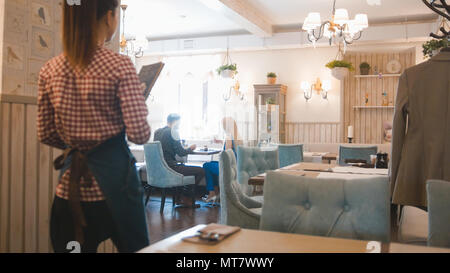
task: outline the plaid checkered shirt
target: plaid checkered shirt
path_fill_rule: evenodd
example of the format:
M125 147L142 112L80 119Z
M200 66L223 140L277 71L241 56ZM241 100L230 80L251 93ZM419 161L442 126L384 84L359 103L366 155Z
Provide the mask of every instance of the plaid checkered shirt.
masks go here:
M135 67L129 58L113 52L100 46L96 51L89 66L82 71L72 68L64 54L58 56L48 61L40 71L39 82L37 128L38 127L38 139L43 143L62 150L68 146L84 151L87 151L125 130L129 140L137 144L142 144L148 141L151 132L147 120L148 111ZM84 202L92 202L106 200L95 178L91 176L93 181L80 181L80 200ZM70 168L62 176L56 189L56 196L69 200L69 186Z

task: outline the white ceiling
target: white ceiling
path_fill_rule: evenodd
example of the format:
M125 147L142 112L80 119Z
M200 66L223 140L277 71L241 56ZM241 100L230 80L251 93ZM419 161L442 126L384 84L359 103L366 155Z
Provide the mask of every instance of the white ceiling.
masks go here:
M218 12L210 9L197 0L121 0L126 2L129 6L126 12L126 32L136 35L149 36L151 40L207 36L227 34L249 33L241 27ZM296 25L300 26L309 12L321 12L323 20L327 19L331 14L333 0L246 0L258 10L273 26ZM366 0L337 0L337 8L347 8L351 17L358 13L367 13L371 22L377 22L387 18L397 18L402 21L407 17L414 17L433 14L420 0L381 0L381 6L369 6Z
M124 2L129 5L126 11L125 31L129 34L150 36L152 39L160 37L171 37L176 38L180 36L214 33L235 32L243 31L241 27L230 21L220 14L208 8L201 3L195 0L129 0Z
M275 25L296 24L301 24L309 12L320 12L323 20L330 18L333 4L333 0L247 0L264 15L268 17L271 22ZM382 5L369 5L368 2L375 2L372 0L337 0L336 4L336 8L347 8L350 17L354 17L356 13L368 13L369 20L378 21L385 18L397 17L402 19L406 16L432 14L433 12L427 8L421 0L380 0Z

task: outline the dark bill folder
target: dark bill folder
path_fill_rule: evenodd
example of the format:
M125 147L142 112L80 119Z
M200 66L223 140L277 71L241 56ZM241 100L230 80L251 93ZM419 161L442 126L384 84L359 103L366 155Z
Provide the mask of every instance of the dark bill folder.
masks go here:
M153 64L149 65L147 65L142 67L139 73L139 78L141 82L146 84L146 88L144 94L146 100L150 94L152 89L162 70L165 64L161 62Z

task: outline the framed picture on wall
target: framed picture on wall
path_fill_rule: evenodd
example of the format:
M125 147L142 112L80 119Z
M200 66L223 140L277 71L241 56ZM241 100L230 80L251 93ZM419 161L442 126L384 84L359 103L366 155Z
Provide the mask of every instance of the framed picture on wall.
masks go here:
M7 68L11 68L17 70L23 70L24 68L25 59L24 48L23 46L14 45L9 43L5 43L4 48L6 57L4 60L5 65Z
M53 56L54 48L54 36L53 32L40 28L32 26L32 30L31 53L32 57L48 59L52 57Z
M31 5L31 16L32 24L36 26L42 26L50 28L52 26L52 22L51 9L47 5L37 2L33 1Z

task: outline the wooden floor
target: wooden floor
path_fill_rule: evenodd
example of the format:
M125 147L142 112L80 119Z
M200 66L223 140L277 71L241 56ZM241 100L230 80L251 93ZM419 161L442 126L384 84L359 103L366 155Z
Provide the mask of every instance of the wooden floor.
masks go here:
M217 223L219 220L220 208L216 206L213 207L201 201L196 202L201 205L201 208L194 209L192 208L172 208L172 202L171 198L166 198L165 207L163 214L160 214L160 196L152 196L146 208L147 220L150 239L151 244L171 236L179 232L196 225L201 224Z
M149 226L150 242L152 244L187 229L199 224L204 224L215 223L219 221L220 213L220 207L212 207L205 203L197 200L197 204L201 204L201 208L194 209L192 208L176 208L172 209L172 199L167 197L165 206L164 213L160 215L160 197L156 195L157 196L152 196L146 208L147 220ZM391 223L392 227L391 240L393 242L397 242L397 234L396 219L397 215L395 206L391 211Z

